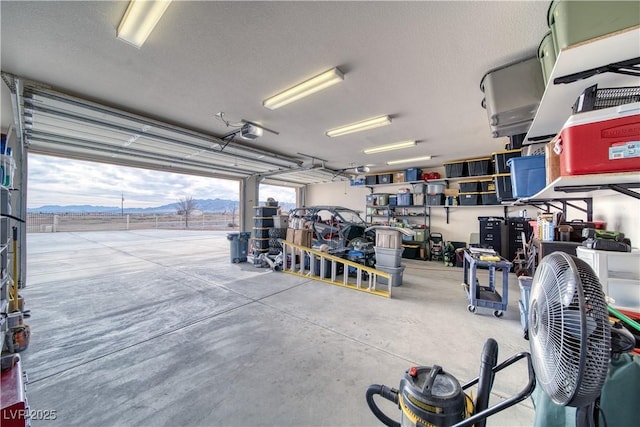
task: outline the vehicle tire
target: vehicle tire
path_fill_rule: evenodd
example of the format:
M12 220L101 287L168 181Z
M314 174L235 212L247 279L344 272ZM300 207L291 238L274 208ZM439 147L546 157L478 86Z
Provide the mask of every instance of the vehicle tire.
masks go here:
M272 248L276 248L280 250L282 247L282 246L278 238L270 238L269 241L269 247Z
M285 228L269 228L268 233L270 238L285 238L286 236L287 229Z

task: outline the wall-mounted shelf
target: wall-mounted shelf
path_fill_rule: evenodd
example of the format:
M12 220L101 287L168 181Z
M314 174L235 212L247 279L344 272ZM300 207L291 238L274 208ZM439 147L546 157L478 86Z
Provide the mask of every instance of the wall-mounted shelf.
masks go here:
M499 204L494 205L434 205L426 206L430 209L428 210L430 216L431 208L444 208L446 220L446 224L449 224L450 209L457 209L461 208L466 209L489 208L500 208L503 210L505 219L508 215L508 208L512 205Z
M516 204L526 204L538 200L558 199L575 198L576 199L592 197L592 193L598 191L601 195L621 193L640 200L640 193L631 189L636 188L640 188L640 171L637 172L629 172L602 174L565 176L558 178L538 193L528 198L524 198L517 200Z
M369 188L373 193L373 188L381 187L398 186L409 185L422 184L426 184L426 181L422 180L418 181L410 181L396 182L372 184L365 184L365 187ZM428 181L431 182L433 181Z
M560 131L566 121L572 113L572 107L576 100L586 88L597 83L599 87L615 87L638 86L638 77L614 73L604 73L571 83L555 85L553 81L557 78L617 62L628 60L640 56L640 27L625 30L572 46L562 50L558 55L557 59L535 117L525 139L529 143L536 142L536 138L549 139Z
M493 179L493 175L477 175L475 176L469 176L457 177L445 178L437 181L439 181L443 182L448 181L463 181L470 180L468 181L480 180L484 180ZM433 181L429 181L429 183L433 183L436 182L435 180Z

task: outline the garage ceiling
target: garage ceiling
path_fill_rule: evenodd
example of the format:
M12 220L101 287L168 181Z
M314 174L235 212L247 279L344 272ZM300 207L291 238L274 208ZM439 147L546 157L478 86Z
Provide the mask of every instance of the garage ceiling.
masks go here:
M115 30L126 9L127 2L1 1L1 69L24 82L26 119L33 123L29 139L33 151L196 174L235 178L258 174L277 180L301 184L342 178L334 172L368 163L373 171L393 170L385 161L432 154L433 160L405 166L438 167L445 161L490 153L504 146L505 140L491 137L478 83L487 70L534 54L546 30L547 2L214 2L173 1L141 50L115 39ZM262 106L263 99L334 66L345 72L344 82L272 112ZM236 139L223 148L222 137L234 131L214 116L222 111L231 123L243 119L258 123L280 134L267 133L250 144ZM393 118L391 126L335 138L327 138L325 130L385 113ZM373 155L362 154L364 148L408 139L418 140L416 148ZM3 91L2 125L5 130L11 121ZM105 129L104 122L119 126Z

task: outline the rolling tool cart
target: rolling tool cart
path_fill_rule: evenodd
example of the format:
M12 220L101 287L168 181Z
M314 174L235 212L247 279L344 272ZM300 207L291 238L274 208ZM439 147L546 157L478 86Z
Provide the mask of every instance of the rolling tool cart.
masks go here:
M464 252L464 277L463 286L467 294L469 302L467 308L469 312L476 313L477 307L489 308L494 310L493 315L496 317L501 317L507 309L508 301L508 276L512 263L498 255L494 251L478 248L471 248ZM483 267L488 268L489 274L488 286L480 286L476 273L477 267ZM496 270L501 268L503 277L502 296L495 289Z

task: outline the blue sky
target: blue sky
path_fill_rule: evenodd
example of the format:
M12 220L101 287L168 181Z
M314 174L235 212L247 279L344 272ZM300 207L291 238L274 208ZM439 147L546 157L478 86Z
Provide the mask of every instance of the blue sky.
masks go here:
M124 196L124 208L137 208L152 207L176 202L189 195L195 199L221 199L238 200L239 183L235 181L176 174L54 157L35 154L29 154L28 163L29 172L27 201L29 209L47 205L75 205L120 206L122 193ZM295 202L295 193L293 189L275 186L262 185L260 199L265 200L270 197L282 202Z

